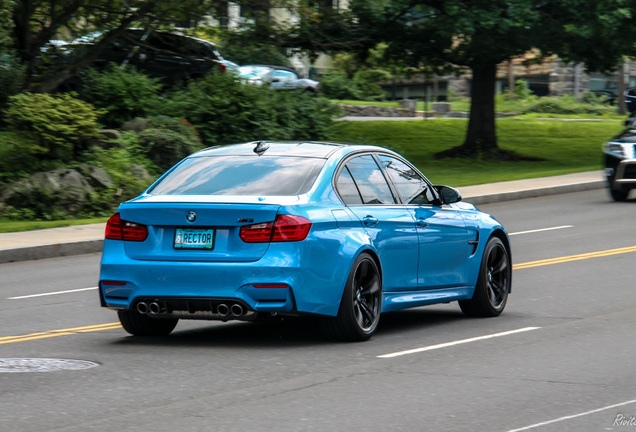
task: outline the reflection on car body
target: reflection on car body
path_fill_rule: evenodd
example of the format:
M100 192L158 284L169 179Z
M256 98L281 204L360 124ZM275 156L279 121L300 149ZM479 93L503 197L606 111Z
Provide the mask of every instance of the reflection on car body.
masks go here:
M504 309L511 286L511 260L509 239L503 227L495 219L463 201L457 189L431 184L413 165L397 154L381 147L312 142L256 142L207 149L189 156L166 173L141 195L123 204L107 223L99 286L101 305L117 311L124 329L135 335L163 335L172 332L179 319L252 320L260 317L310 314L320 316L325 328L339 339L364 341L374 335L383 312L458 300L463 313L472 316L498 316Z
M187 35L170 32L132 28L126 29L114 38L112 42L105 46L98 57L92 63L92 67L101 68L112 62L122 67L130 65L151 76L160 78L168 84L201 77L215 68L224 71L227 67L226 60L221 56L214 43ZM52 41L44 50L51 61L63 61L72 63L81 58L101 40L107 36L107 32L98 31L76 39L70 42Z

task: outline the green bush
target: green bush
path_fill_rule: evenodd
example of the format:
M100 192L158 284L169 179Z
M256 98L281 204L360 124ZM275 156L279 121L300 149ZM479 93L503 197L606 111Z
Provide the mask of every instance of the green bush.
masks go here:
M82 94L83 98L97 107L105 109L106 113L102 116L101 121L108 127L118 127L123 123L137 117L144 117L154 112L159 100L159 95L162 87L158 79L152 78L138 71L130 65L127 69L122 69L113 63L105 71L89 70L84 76L85 85Z
M138 140L142 148L145 149L147 157L162 170L166 170L188 155L192 153L200 147L199 143L191 140L179 133L171 130L151 128L143 131L138 135Z
M567 114L585 114L600 115L614 113L614 108L610 106L597 103L589 103L581 102L569 95L565 95L561 97L544 97L538 98L530 105L523 110L523 113Z
M267 139L327 139L332 123L332 118L339 114L338 108L322 98L298 91L273 90L269 88L241 84L230 74L213 73L200 81L190 83L186 88L167 97L161 106L162 114L178 118L185 118L196 127L204 144L210 146L245 141Z
M356 84L342 72L334 71L321 76L320 79L320 91L327 99L345 100L350 99L356 100L364 98L363 97Z
M0 111L2 111L6 106L10 97L18 93L24 84L25 78L25 66L20 63L15 57L7 53L0 53Z
M31 136L44 151L46 159L69 161L88 148L88 142L99 137L97 120L102 111L96 110L93 106L74 97L70 94L59 94L55 95L27 93L23 93L10 97L8 106L4 113L6 122L12 131L17 131Z
M362 97L366 100L381 99L385 97L385 93L379 85L378 82L383 81L387 81L391 79L391 74L387 71L376 69L363 69L355 73L353 77L353 81Z
M42 168L47 169L51 169L52 167L44 167L40 157L46 153L46 149L40 146L37 141L32 135L21 132L11 131L6 132L0 132L0 182L4 181L8 181L26 174L34 172Z
M351 79L342 71L336 70L328 73L320 77L320 89L323 95L329 99L344 100L348 99L359 100L371 100L384 98L385 93L377 82L391 80L391 74L387 71L376 69L365 69L355 72Z

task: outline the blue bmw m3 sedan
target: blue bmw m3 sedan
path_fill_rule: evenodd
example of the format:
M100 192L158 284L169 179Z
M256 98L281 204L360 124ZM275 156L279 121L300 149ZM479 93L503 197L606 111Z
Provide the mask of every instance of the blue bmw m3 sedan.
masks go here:
M504 227L491 216L462 201L460 193L452 187L434 185L411 164L395 152L380 147L320 142L275 142L263 141L204 149L179 162L138 197L122 204L107 223L99 284L100 305L116 311L125 331L138 336L168 335L181 319L250 321L270 315L295 316L311 314L320 316L325 328L338 339L353 341L367 340L376 332L382 312L456 301L467 316L497 317L505 308L511 287L512 265L509 239Z

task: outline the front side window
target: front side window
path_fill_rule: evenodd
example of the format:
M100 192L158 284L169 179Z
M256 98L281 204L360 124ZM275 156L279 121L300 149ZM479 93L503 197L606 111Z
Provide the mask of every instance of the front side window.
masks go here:
M357 187L364 204L394 204L395 200L388 184L381 170L371 155L366 155L353 158L346 165Z
M398 159L389 156L381 155L379 157L382 164L396 188L397 188L405 203L410 204L429 204L433 201L434 197L427 183L416 171L406 164Z

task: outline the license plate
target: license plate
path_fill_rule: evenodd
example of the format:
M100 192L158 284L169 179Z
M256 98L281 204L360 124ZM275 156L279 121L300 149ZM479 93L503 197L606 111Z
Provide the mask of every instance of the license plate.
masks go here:
M175 232L174 247L176 249L197 249L212 250L214 247L214 237L215 229L203 229L181 228L177 228Z

